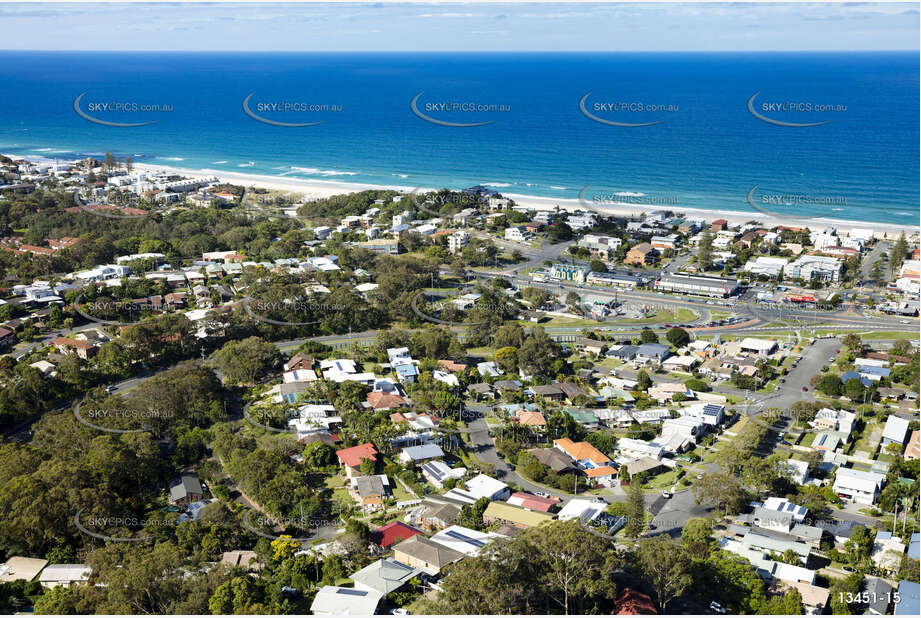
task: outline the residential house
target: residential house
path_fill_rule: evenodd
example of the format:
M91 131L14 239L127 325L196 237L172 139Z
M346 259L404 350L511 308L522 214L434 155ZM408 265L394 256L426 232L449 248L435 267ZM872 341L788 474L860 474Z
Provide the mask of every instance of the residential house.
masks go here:
M203 488L197 476L193 474L184 474L170 482L170 503L174 505L185 506L203 499Z
M365 476L355 476L350 479L350 495L366 510L375 510L383 507L383 500L391 493L389 481L386 475L367 475Z
M464 554L441 544L436 543L421 535L415 535L393 546L393 558L398 561L408 566L418 569L431 576L436 576L447 566L464 558Z
M85 564L54 564L45 567L43 571L40 573L38 581L44 588L54 588L59 586L67 588L74 584L80 584L88 582L93 569Z
M894 415L890 415L887 420L883 432L881 446L883 449L890 444L898 444L900 447L904 445L909 433L910 420Z
M349 614L360 615L372 615L376 613L384 594L378 591L334 586L323 586L316 594L311 604L310 610L313 615L334 616Z
M885 476L881 474L839 467L836 472L833 489L841 498L867 505L874 504L885 481Z
M657 254L655 249L650 243L644 242L636 245L629 250L625 256L624 263L641 266L650 264L654 261Z
M391 557L384 557L372 563L349 576L353 581L356 590L376 592L387 594L399 590L420 574L420 570L402 563Z
M18 580L23 580L27 582L33 581L36 577L48 563L48 560L44 559L16 556L8 557L6 562L0 565L0 584L12 582Z
M423 534L423 532L403 522L397 520L380 527L372 531L370 536L371 541L383 549L388 549L393 545L409 538L415 535Z
M347 477L350 481L354 476L362 476L360 468L363 460L376 461L378 453L372 443L365 443L360 445L344 449L338 450L336 454L341 466L344 468Z
M483 514L483 519L484 523L489 524L496 522L508 524L517 528L527 528L536 527L553 520L553 516L547 513L530 510L507 503L503 502L490 502Z
M436 460L425 463L421 466L423 476L431 483L440 489L444 489L444 483L450 479L459 480L466 474L467 469L463 467L455 468L451 468L442 461Z
M399 456L400 461L406 464L412 464L419 465L437 458L444 457L444 453L438 445L434 444L422 444L424 445L406 447L402 451Z
M507 484L484 474L481 474L469 480L465 484L468 492L476 498L488 498L491 500L505 500L511 493Z
M434 534L429 540L469 557L477 556L485 546L493 540L506 537L495 532L484 532L457 525L453 525Z
M557 508L561 500L555 496L543 497L525 492L516 492L511 495L507 501L511 505L520 507L534 511L538 511L548 513Z

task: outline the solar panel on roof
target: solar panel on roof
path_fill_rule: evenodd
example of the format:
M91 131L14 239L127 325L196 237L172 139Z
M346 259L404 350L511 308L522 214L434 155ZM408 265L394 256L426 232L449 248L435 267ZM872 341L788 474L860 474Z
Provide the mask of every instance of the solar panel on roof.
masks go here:
M471 544L477 547L483 547L485 543L476 539L471 538L458 532L453 530L450 530L445 532L446 535L458 540Z
M353 596L365 596L369 593L366 591L344 588L340 588L336 590L336 594L341 594Z

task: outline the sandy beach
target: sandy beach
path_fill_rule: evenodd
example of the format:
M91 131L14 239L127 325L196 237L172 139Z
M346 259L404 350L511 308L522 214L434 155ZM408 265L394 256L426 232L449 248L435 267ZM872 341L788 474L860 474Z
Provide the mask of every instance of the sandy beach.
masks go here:
M746 213L735 211L709 210L669 207L659 207L616 202L594 203L589 200L552 198L511 193L502 193L520 205L537 210L592 210L604 215L641 215L652 210L667 208L693 218L699 218L711 221L721 218L725 219L731 224L743 224L754 220L769 226L784 225L798 227L834 226L846 233L850 228L871 229L874 233L894 237L904 231L906 235L919 234L919 227L866 221L854 221L820 218L775 217L759 212ZM309 200L370 189L399 191L403 193L432 191L441 187L417 187L405 185L377 185L332 181L296 179L270 175L250 174L210 169L191 169L173 166L145 164L136 164L135 168L140 171L168 171L194 178L217 176L222 182L247 186L254 186L300 194Z

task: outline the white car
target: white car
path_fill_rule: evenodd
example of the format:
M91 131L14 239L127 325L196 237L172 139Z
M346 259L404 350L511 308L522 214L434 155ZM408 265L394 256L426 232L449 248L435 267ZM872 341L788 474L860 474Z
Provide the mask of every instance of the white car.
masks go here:
M709 606L710 610L711 610L720 614L726 614L726 609L719 603L715 601L711 601Z

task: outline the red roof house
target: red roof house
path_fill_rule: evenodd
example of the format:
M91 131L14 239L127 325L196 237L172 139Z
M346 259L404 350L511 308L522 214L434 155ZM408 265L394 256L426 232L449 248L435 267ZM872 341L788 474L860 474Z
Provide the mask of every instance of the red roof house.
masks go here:
M421 531L400 521L394 521L379 528L371 532L371 541L383 548L388 548L393 545L409 538L415 535L422 534Z
M336 452L338 458L345 469L347 477L351 479L353 474L357 475L361 475L360 468L361 462L365 459L369 459L374 462L378 453L372 443L365 443L360 445L340 450Z

